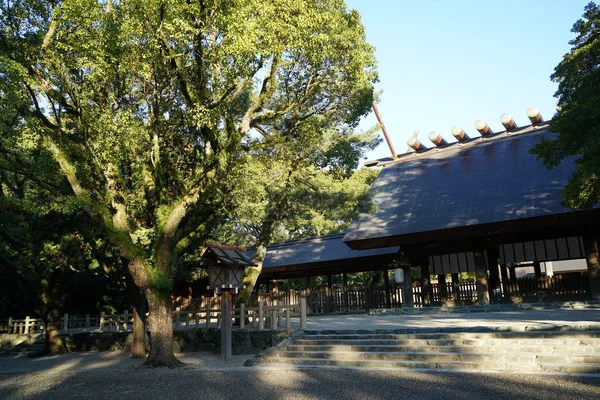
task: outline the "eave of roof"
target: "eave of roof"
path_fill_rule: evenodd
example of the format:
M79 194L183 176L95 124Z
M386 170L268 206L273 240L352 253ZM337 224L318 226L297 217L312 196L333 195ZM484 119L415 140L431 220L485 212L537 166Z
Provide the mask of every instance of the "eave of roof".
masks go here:
M315 268L341 267L355 263L379 262L383 260L391 259L400 251L398 246L363 251L350 249L342 240L345 234L335 234L290 241L283 243L269 245L263 266L263 271L273 270L281 268L288 269L298 268L302 269ZM254 255L255 249L250 249L249 253Z

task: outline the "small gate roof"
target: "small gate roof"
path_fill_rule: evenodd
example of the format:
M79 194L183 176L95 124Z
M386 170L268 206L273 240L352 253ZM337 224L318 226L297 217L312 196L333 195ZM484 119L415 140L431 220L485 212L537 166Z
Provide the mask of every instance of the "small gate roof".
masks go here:
M218 263L240 266L246 266L255 265L251 257L246 253L246 249L230 246L209 243L205 245L207 249L202 258L202 265L204 265L207 258L215 261Z

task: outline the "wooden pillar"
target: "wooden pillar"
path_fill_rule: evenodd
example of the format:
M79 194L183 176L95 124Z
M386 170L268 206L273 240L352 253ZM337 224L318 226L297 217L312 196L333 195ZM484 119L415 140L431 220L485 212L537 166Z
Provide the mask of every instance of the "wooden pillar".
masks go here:
M438 274L438 287L439 291L440 303L443 305L447 297L446 286L446 275L444 274Z
M534 271L536 278L538 278L542 277L541 266L539 261L535 261L533 265L534 267Z
M451 274L452 288L453 296L455 301L460 301L460 293L459 295L460 285L459 274L457 273L453 273Z
M507 268L509 272L510 280L516 280L516 271L514 266L509 263L508 265L507 263Z
M589 290L591 298L595 300L600 299L600 261L598 249L598 242L596 237L590 235L583 238L584 250L585 250L587 267L588 268Z
M336 311L335 309L334 311L333 293L332 286L332 275L328 273L327 278L327 286L326 299L328 311L329 313Z
M349 304L348 285L348 277L346 272L344 272L343 275L343 295L344 307L348 312L349 310Z
M222 290L222 312L221 335L221 355L225 361L232 361L232 323L231 308L232 304L231 297L231 293L227 290Z
M305 279L305 283L307 291L308 290L310 290L311 286L311 278L312 277L308 276Z
M502 284L503 295L506 299L508 296L508 283L509 279L508 276L508 269L506 264L501 264L500 269L502 280Z
M301 297L300 300L300 329L306 329L307 325L307 304L306 297Z
M477 297L477 301L479 305L484 305L489 304L488 282L487 271L487 264L486 259L485 252L482 251L474 252L475 273L476 277Z
M402 288L404 297L402 306L412 308L414 307L413 293L412 288L412 284L411 267L409 266L404 268L404 280Z
M489 274L490 280L493 283L500 283L499 272L498 266L499 258L498 248L497 247L493 248L488 248L486 251L486 255ZM493 294L492 292L494 288L488 284L488 298L493 300Z
M386 303L386 308L391 308L391 302L390 287L389 274L387 269L383 269L385 287Z
M421 283L422 303L424 307L430 306L432 302L432 288L430 280L430 275L428 258L425 256L421 256L418 261L420 266L421 274Z

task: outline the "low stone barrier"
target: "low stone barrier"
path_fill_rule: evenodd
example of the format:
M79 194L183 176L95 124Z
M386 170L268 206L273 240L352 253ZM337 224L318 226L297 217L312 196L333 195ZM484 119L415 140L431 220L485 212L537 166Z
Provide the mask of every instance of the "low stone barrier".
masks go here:
M130 351L133 337L130 332L86 332L68 335L64 337L67 349L72 352L123 351ZM289 331L269 330L233 330L232 335L232 351L234 355L249 354L256 354L279 343L289 336ZM219 351L220 347L220 330L212 328L186 331L174 331L173 344L175 352ZM148 336L145 347L149 348Z

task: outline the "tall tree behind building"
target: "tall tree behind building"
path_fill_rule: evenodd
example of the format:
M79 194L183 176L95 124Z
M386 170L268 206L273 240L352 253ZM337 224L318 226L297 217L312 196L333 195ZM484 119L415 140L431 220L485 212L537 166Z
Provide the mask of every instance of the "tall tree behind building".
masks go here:
M573 46L556 67L551 79L558 82L559 86L555 95L558 99L559 110L550 123L549 130L558 134L557 139L543 141L531 150L550 168L556 166L564 159L571 156L576 156L576 168L563 192L566 206L573 208L590 208L600 202L600 26L600 7L591 1L585 8L583 16L574 25L571 31L578 35L569 43Z

